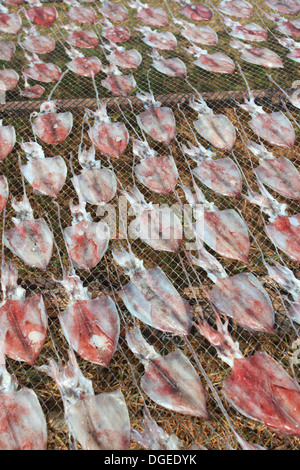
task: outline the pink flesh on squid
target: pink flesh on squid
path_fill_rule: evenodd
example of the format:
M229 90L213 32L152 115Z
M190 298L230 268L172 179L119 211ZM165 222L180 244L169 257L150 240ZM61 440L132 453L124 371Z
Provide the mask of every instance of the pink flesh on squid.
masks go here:
M70 8L70 10L66 13L69 18L73 21L77 22L81 24L94 24L94 23L96 19L96 14L95 10L91 7L89 6L84 7L80 6L75 6Z
M183 240L182 225L180 220L170 208L166 207L164 207L157 209L146 209L130 223L130 229L142 240L154 249L159 251L178 252Z
M111 21L122 22L126 20L128 16L128 12L125 6L121 4L116 4L112 2L105 2L105 3L99 10L104 16L108 17Z
M145 159L139 164L135 166L135 173L138 180L149 189L155 193L168 194L173 192L177 183L178 176L178 172L173 158L169 156L164 156L160 157L150 157Z
M137 117L137 121L140 127L151 137L156 141L163 143L169 146L171 142L176 136L176 125L175 118L173 112L170 108L166 107L150 106L147 110L141 113Z
M277 25L279 26L275 29L285 35L290 36L297 38L300 38L300 21L298 18L297 20L289 21L285 21L284 23Z
M134 49L130 50L124 50L120 51L118 50L112 52L108 59L111 63L113 62L118 67L125 69L137 69L141 63L142 61L142 57L140 53Z
M249 264L248 256L250 248L250 244L248 236L248 228L246 223L238 214L235 210L231 209L222 210L214 209L214 211L204 211L204 224L203 241L211 248L225 258L234 259L238 260L245 264Z
M83 31L79 30L81 31L73 31L70 35L66 37L66 41L73 46L77 48L88 49L93 49L97 47L99 43L99 40L97 36L94 31L91 31L87 30Z
M37 84L36 85L27 87L23 90L20 91L21 96L23 96L32 99L37 99L41 97L44 93L45 92L45 88Z
M181 30L181 35L186 38L190 40L196 44L209 45L216 45L218 42L218 35L213 29L208 26L197 26L190 24L187 28Z
M110 238L108 225L103 221L95 223L88 220L81 220L80 222L68 227L64 231L64 235L69 256L75 267L89 271L98 264L106 252Z
M230 151L232 150L236 140L236 133L235 128L228 118L224 115L215 115L209 112L209 114L198 115L198 120L194 121L194 126L197 131L204 139L209 141L213 146L220 149L224 149Z
M284 147L292 148L294 144L296 138L294 129L291 123L287 117L280 111L276 112L268 113L260 113L255 116L250 120L249 125L251 128L258 136L272 144L277 146Z
M0 308L0 320L1 328L4 333L4 339L3 350L6 355L12 359L24 362L33 365L45 341L48 321L42 296L40 294L25 298L25 294L20 298L7 298ZM4 265L3 269L7 271L15 271L17 280L17 267L12 263L9 265ZM10 284L9 288L17 288L17 284L14 286Z
M28 388L24 387L17 391L14 384L9 389L0 392L0 424L1 428L0 443L1 450L46 450L47 444L47 425L45 417L37 397L34 391ZM0 380L3 381L3 371L0 371Z
M168 16L164 9L160 8L161 7L157 7L155 8L143 8L136 14L136 18L151 26L168 26L169 23Z
M92 299L79 299L71 303L59 316L63 331L70 345L78 354L82 358L93 363L108 367L113 354L115 351L118 343L120 326L118 313L114 301L108 296Z
M56 7L50 6L36 6L26 10L25 14L29 20L38 25L46 27L51 27L57 18L57 12L55 8Z
M212 160L205 160L199 163L196 168L192 170L193 174L205 185L217 193L226 196L238 197L241 193L242 187L242 178L237 166L229 157Z
M230 35L236 38L248 41L258 42L267 41L268 37L267 36L267 31L266 31L262 28L254 23L251 23L246 25L242 25L238 23L239 24L234 25L232 28Z
M9 41L0 41L0 60L7 61L11 61L15 53L15 46L13 42Z
M73 184L77 193L81 199L87 203L98 205L109 202L115 196L117 188L117 181L113 172L107 168L90 168L82 171L81 175L75 175L72 179ZM104 145L103 141L101 145Z
M261 182L275 190L277 192L285 197L293 199L300 199L300 174L292 162L285 157L281 157L277 158L264 160L259 166L254 169L254 172Z
M28 35L22 43L23 47L32 53L41 54L46 54L52 52L55 48L55 43L54 39L49 36L44 36L36 34L32 35Z
M126 26L118 26L114 27L111 27L107 28L102 31L102 35L107 39L113 42L117 43L121 43L126 41L130 39L131 36L130 31Z
M161 50L169 50L173 51L176 49L177 43L176 37L171 33L169 32L164 32L150 31L145 33L144 37L142 38L143 42L151 47Z
M45 143L51 145L55 145L60 143L64 141L71 131L73 123L72 113L68 112L64 113L49 112L49 113L42 114L35 118L32 125L34 133Z
M289 256L293 260L300 261L300 214L297 214L292 216L277 216L275 220L269 224L264 226L265 231L267 235L274 244L276 246Z
M274 52L269 49L262 47L254 47L250 48L241 46L239 49L241 53L241 59L249 63L253 64L260 65L267 68L284 68L283 63L280 57ZM233 41L229 44L233 47Z
M0 33L17 34L21 28L22 26L22 22L20 16L16 13L7 14L5 13L0 13Z
M204 4L199 3L197 4L191 4L193 5L188 4L181 8L180 13L187 18L194 21L208 21L212 18L213 14L212 10L206 5Z
M100 72L102 68L102 64L100 60L96 57L78 57L73 60L67 63L66 66L72 71L76 74L80 76L89 77L95 76Z
M0 70L0 76L1 88L3 91L3 84L4 86L4 91L11 91L15 89L18 83L19 79L19 75L12 69L2 69L4 70Z
M252 356L247 358L235 359L232 371L229 377L223 382L223 390L226 397L235 408L241 413L247 417L257 420L267 425L270 429L278 434L300 436L300 387L275 360L263 352L257 352Z
M209 417L206 405L206 394L196 371L184 354L178 349L164 356L159 355L152 346L145 341L138 327L135 327L133 330L127 331L126 339L129 346L133 353L142 360L145 368L145 373L141 380L141 387L146 394L156 403L165 408L187 415L196 416L203 419L208 419Z
M231 58L225 54L219 52L211 54L201 54L199 58L193 63L203 69L212 72L216 73L231 74L235 71L235 65Z
M1 120L0 122L0 161L2 161L3 162L6 157L11 153L15 145L16 141L16 135L14 127L10 125L6 126L3 126Z
M219 4L218 10L228 15L239 18L251 18L253 15L253 7L247 2L243 0L223 0L220 5Z
M209 293L209 299L221 314L231 317L239 324L250 331L257 331L269 333L273 333L274 317L274 313L271 301L267 293L261 284L252 273L241 273L233 276L217 279L216 284Z
M182 299L182 298L161 269L159 266L152 269L136 271L131 278L130 282L121 288L118 292L126 307L132 315L147 324L161 331L168 332L177 335L186 335L190 332L192 317L192 310L188 302Z
M25 165L21 167L21 171L25 178L31 185L35 193L38 194L46 195L53 198L57 198L59 192L65 183L67 172L67 167L62 157L56 156L57 157L41 158L33 158Z
M62 73L59 67L52 63L36 63L24 71L24 74L35 80L39 81L43 83L49 83L58 81L61 77Z
M160 72L170 77L181 77L185 76L187 72L186 67L184 63L181 59L177 58L165 59L162 57L158 58L153 58L153 67Z
M300 2L297 0L266 0L265 3L280 14L285 15L297 15L300 11Z
M13 228L5 232L5 245L17 256L22 259L25 264L45 271L51 259L53 247L53 234L44 219L35 219L31 220L25 220L21 221Z
M2 212L6 206L9 194L9 188L7 178L4 176L6 175L0 175L0 212Z
M120 122L116 122L112 123L103 122L95 125L89 129L89 136L91 140L101 153L102 154L109 157L120 158L125 151L127 147L129 140L129 135L124 123Z
M120 96L127 97L136 87L136 83L133 75L118 75L112 74L105 79L101 81L102 86L106 88L109 91L115 96Z

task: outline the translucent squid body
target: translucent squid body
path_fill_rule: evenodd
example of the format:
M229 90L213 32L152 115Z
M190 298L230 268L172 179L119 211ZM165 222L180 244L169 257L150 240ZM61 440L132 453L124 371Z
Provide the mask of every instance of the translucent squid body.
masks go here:
M108 247L110 236L110 232L109 227L106 222L102 221L95 223L92 219L89 213L86 212L85 207L85 202L81 201L78 205L74 205L72 199L70 202L70 207L73 218L72 225L64 229L64 237L70 259L75 267L89 272L92 268L98 264L104 255Z
M113 250L113 257L116 263L120 265L124 270L125 274L130 275L130 282L123 286L118 292L126 307L132 315L147 324L161 331L181 336L189 334L191 326L192 316L192 310L188 302L182 299L179 294L159 266L149 269L145 269L142 261L135 257L132 251L126 252L123 248L121 251Z
M7 61L11 61L15 53L15 46L13 42L9 41L2 40L2 38L0 38L0 60Z
M118 46L114 43L111 42L110 45L103 46L111 53L106 57L110 64L114 64L118 67L125 69L137 69L142 61L142 56L137 50L133 49L127 50L122 46Z
M286 211L286 204L280 204L264 187L262 183L260 183L261 194L250 190L248 193L247 199L252 203L257 205L268 215L270 223L264 225L265 232L272 243L288 255L292 260L300 261L300 233L299 229L300 219L300 213L290 216L289 217Z
M27 10L25 10L25 14L28 20L38 25L46 27L51 27L56 20L58 15L57 11L54 6L43 6L39 0L30 0L29 2L32 7Z
M206 322L198 323L198 330L217 350L218 356L232 368L230 375L223 383L223 393L231 405L240 413L247 417L261 422L274 432L278 434L299 436L300 432L300 386L287 373L281 365L264 352L256 352L253 356L243 357L239 349L238 343L234 342L228 331L228 320L223 324L217 317L217 331Z
M250 243L248 235L248 227L246 223L234 209L230 209L220 210L214 207L214 203L210 203L206 201L202 192L199 187L194 184L194 189L195 193L193 193L190 187L183 186L186 198L188 202L193 209L196 222L194 225L194 230L200 240L205 242L212 249L225 258L234 259L238 260L245 264L249 264L248 256L250 248Z
M241 193L242 189L242 178L239 169L232 159L228 157L215 159L216 155L210 150L206 149L199 143L195 146L187 141L188 147L182 143L181 148L183 154L190 157L197 163L197 167L192 170L193 175L205 185L217 193L226 196L238 197Z
M250 23L245 25L243 25L238 22L233 21L229 18L225 17L222 21L227 27L231 28L230 36L234 37L234 38L248 41L257 42L267 41L268 37L267 36L267 31L258 25L254 23Z
M56 198L59 192L65 183L67 172L67 167L62 157L60 156L46 158L40 145L34 142L27 142L21 144L22 149L25 151L28 162L26 165L21 166L21 171L26 180L30 183L36 194L41 194Z
M197 98L190 99L189 106L198 113L198 119L193 122L195 128L202 137L211 143L214 147L230 151L232 150L236 140L236 132L235 128L226 115L215 115L199 94Z
M206 25L202 26L198 26L188 22L174 18L173 21L176 25L177 24L182 27L181 32L182 36L190 41L195 44L210 45L217 45L218 41L218 36L216 32L210 27Z
M133 235L138 237L155 250L163 251L178 252L183 240L182 226L181 221L178 217L169 207L163 206L159 208L153 208L152 203L148 204L137 188L132 188L127 191L124 194L128 200L136 216L136 218L130 223L129 228Z
M22 43L22 47L23 47L30 52L36 54L46 54L52 52L55 48L55 43L54 39L50 36L40 35L37 29L34 26L27 30L27 29L23 28L26 35Z
M239 324L248 330L269 333L274 333L274 313L272 303L269 296L257 278L251 273L244 272L232 276L228 276L220 263L213 256L208 253L202 245L198 242L197 252L198 257L191 256L192 263L199 266L206 271L209 278L216 284L207 294L210 301L221 314L227 316L231 317Z
M138 0L134 1L132 0L127 4L132 8L137 9L137 13L135 16L138 20L142 21L150 26L168 26L169 22L167 13L161 7L149 8L148 4L144 4Z
M207 71L215 73L229 74L233 73L235 69L235 65L231 58L225 54L221 52L217 52L210 55L206 50L201 48L197 46L191 46L185 50L193 55L196 59L194 63L197 66Z
M71 112L57 113L55 101L47 101L41 104L40 113L33 113L32 117L34 117L32 124L33 132L45 143L49 145L56 145L64 141L71 132L73 124L73 117Z
M149 55L153 60L153 67L160 72L170 77L182 77L187 74L187 70L185 65L183 61L177 57L168 59L163 58L154 48L153 50Z
M63 400L66 420L71 434L80 444L84 450L128 450L130 442L130 424L128 410L122 393L120 389L108 393L94 394L92 381L83 376L78 366L74 353L69 351L69 361L64 366L60 360L59 364L50 359L48 366L43 366L38 369L54 379L58 386Z
M291 305L287 313L290 318L297 323L300 324L300 280L296 278L292 271L285 266L280 265L280 264L273 260L273 265L271 265L264 263L268 271L269 276L291 295L294 301L290 301Z
M95 32L91 30L81 30L78 25L73 24L65 26L65 30L70 31L70 33L65 39L69 44L77 48L86 49L93 49L97 47L99 43L99 40Z
M238 50L241 54L241 59L249 63L253 64L260 65L267 68L283 68L284 66L280 57L274 52L269 49L262 47L254 47L248 44L243 43L233 38L230 42L231 47Z
M89 130L89 137L98 150L104 155L108 157L120 158L126 149L129 141L129 135L124 123L120 122L112 122L106 112L106 105L103 101L99 106L98 110L94 111L87 111L88 115L93 116L94 120L94 125Z
M22 287L17 284L18 278L18 268L13 262L7 263L3 262L1 270L1 282L3 294L3 300L0 306L0 315L1 335L3 339L3 351L5 355L15 360L22 361L27 363L33 365L45 341L48 321L46 311L44 306L43 297L39 294L29 297L25 297L26 292Z
M11 69L7 69L3 68L5 69L0 70L0 76L1 90L4 91L11 91L15 89L19 81L19 76L17 72L14 71L16 70Z
M176 37L172 33L168 32L159 32L148 27L136 27L135 29L139 31L144 34L142 41L149 46L156 49L163 50L169 50L173 51L176 49L177 43Z
M67 292L70 302L68 306L63 312L59 313L59 318L63 332L69 344L78 354L82 358L93 363L108 367L111 359L117 347L120 329L119 318L116 307L112 299L108 296L93 298L74 271L69 273L64 272L64 279L60 282Z
M75 49L76 48L71 47L70 49L65 48L66 53L72 60L66 64L69 70L80 76L94 78L102 69L102 64L98 57L92 56L86 57L80 52Z
M47 442L47 426L45 417L37 397L34 391L26 387L22 387L17 391L18 385L16 379L9 374L6 370L3 357L0 367L0 424L1 428L0 443L1 450L46 450Z
M121 22L125 21L127 19L128 15L128 11L126 7L122 4L118 4L111 2L107 0L101 0L102 4L102 5L99 9L100 13L101 13L112 21Z
M123 75L114 62L112 61L110 65L106 68L103 71L107 74L107 78L101 81L102 86L104 87L115 96L120 96L127 97L136 87L136 82L132 74L128 75Z
M109 20L105 19L106 20L102 21L103 28L101 33L103 37L104 37L108 40L115 43L121 43L125 42L130 39L131 35L129 28L126 26L114 26Z
M141 379L141 388L154 402L172 411L205 419L209 418L208 412L206 406L206 394L198 375L196 371L184 354L178 349L162 357L144 338L136 325L132 330L127 331L126 338L129 347L136 356L140 359L144 366L145 372Z
M32 209L26 195L24 194L23 199L18 203L14 198L12 201L12 206L17 213L17 217L12 219L16 226L5 232L4 237L4 243L15 255L22 259L25 264L45 271L48 265L52 255L53 245L53 234L52 232L43 218L34 219Z
M276 158L273 154L266 149L262 144L258 144L252 141L247 142L247 147L259 160L259 165L253 170L258 179L265 185L266 185L280 194L285 197L293 199L300 199L300 175L293 163L284 156Z
M56 65L52 63L45 63L39 59L39 58L35 53L31 56L25 52L25 56L29 62L29 67L24 70L24 74L29 77L37 81L45 83L57 82L61 77L62 73L60 68Z
M253 16L254 10L253 12L253 7L249 3L244 0L222 0L218 8L219 11L227 15L239 18L250 18Z
M202 3L200 3L192 4L190 0L174 0L177 1L181 6L180 13L187 18L194 21L208 21L212 18L213 14L212 10L206 5Z
M141 159L141 163L137 164L134 168L135 174L138 180L149 189L155 193L166 194L172 193L175 189L178 178L178 171L174 160L171 155L161 156L157 156L157 153L149 147L147 141L140 141L133 138L133 154L137 156Z
M245 104L239 105L243 109L250 113L251 119L248 124L256 135L274 145L291 148L293 147L296 138L294 129L288 118L280 111L266 113L261 106L256 105L253 95L243 73L239 67L241 73L248 87L249 100L245 99Z
M174 115L172 109L167 107L161 107L161 103L155 100L152 92L150 93L137 93L137 97L144 103L145 111L137 115L137 121L140 128L148 134L154 140L165 144L169 146L171 142L176 136L176 124Z
M9 194L9 188L7 179L5 175L0 175L0 212L2 212L6 206Z
M18 33L22 26L22 21L18 13L9 13L8 9L2 5L0 5L0 33L14 34L18 34Z
M16 137L15 128L11 125L4 126L2 123L2 120L0 120L0 161L3 162L7 156L11 153L15 145L16 141Z

